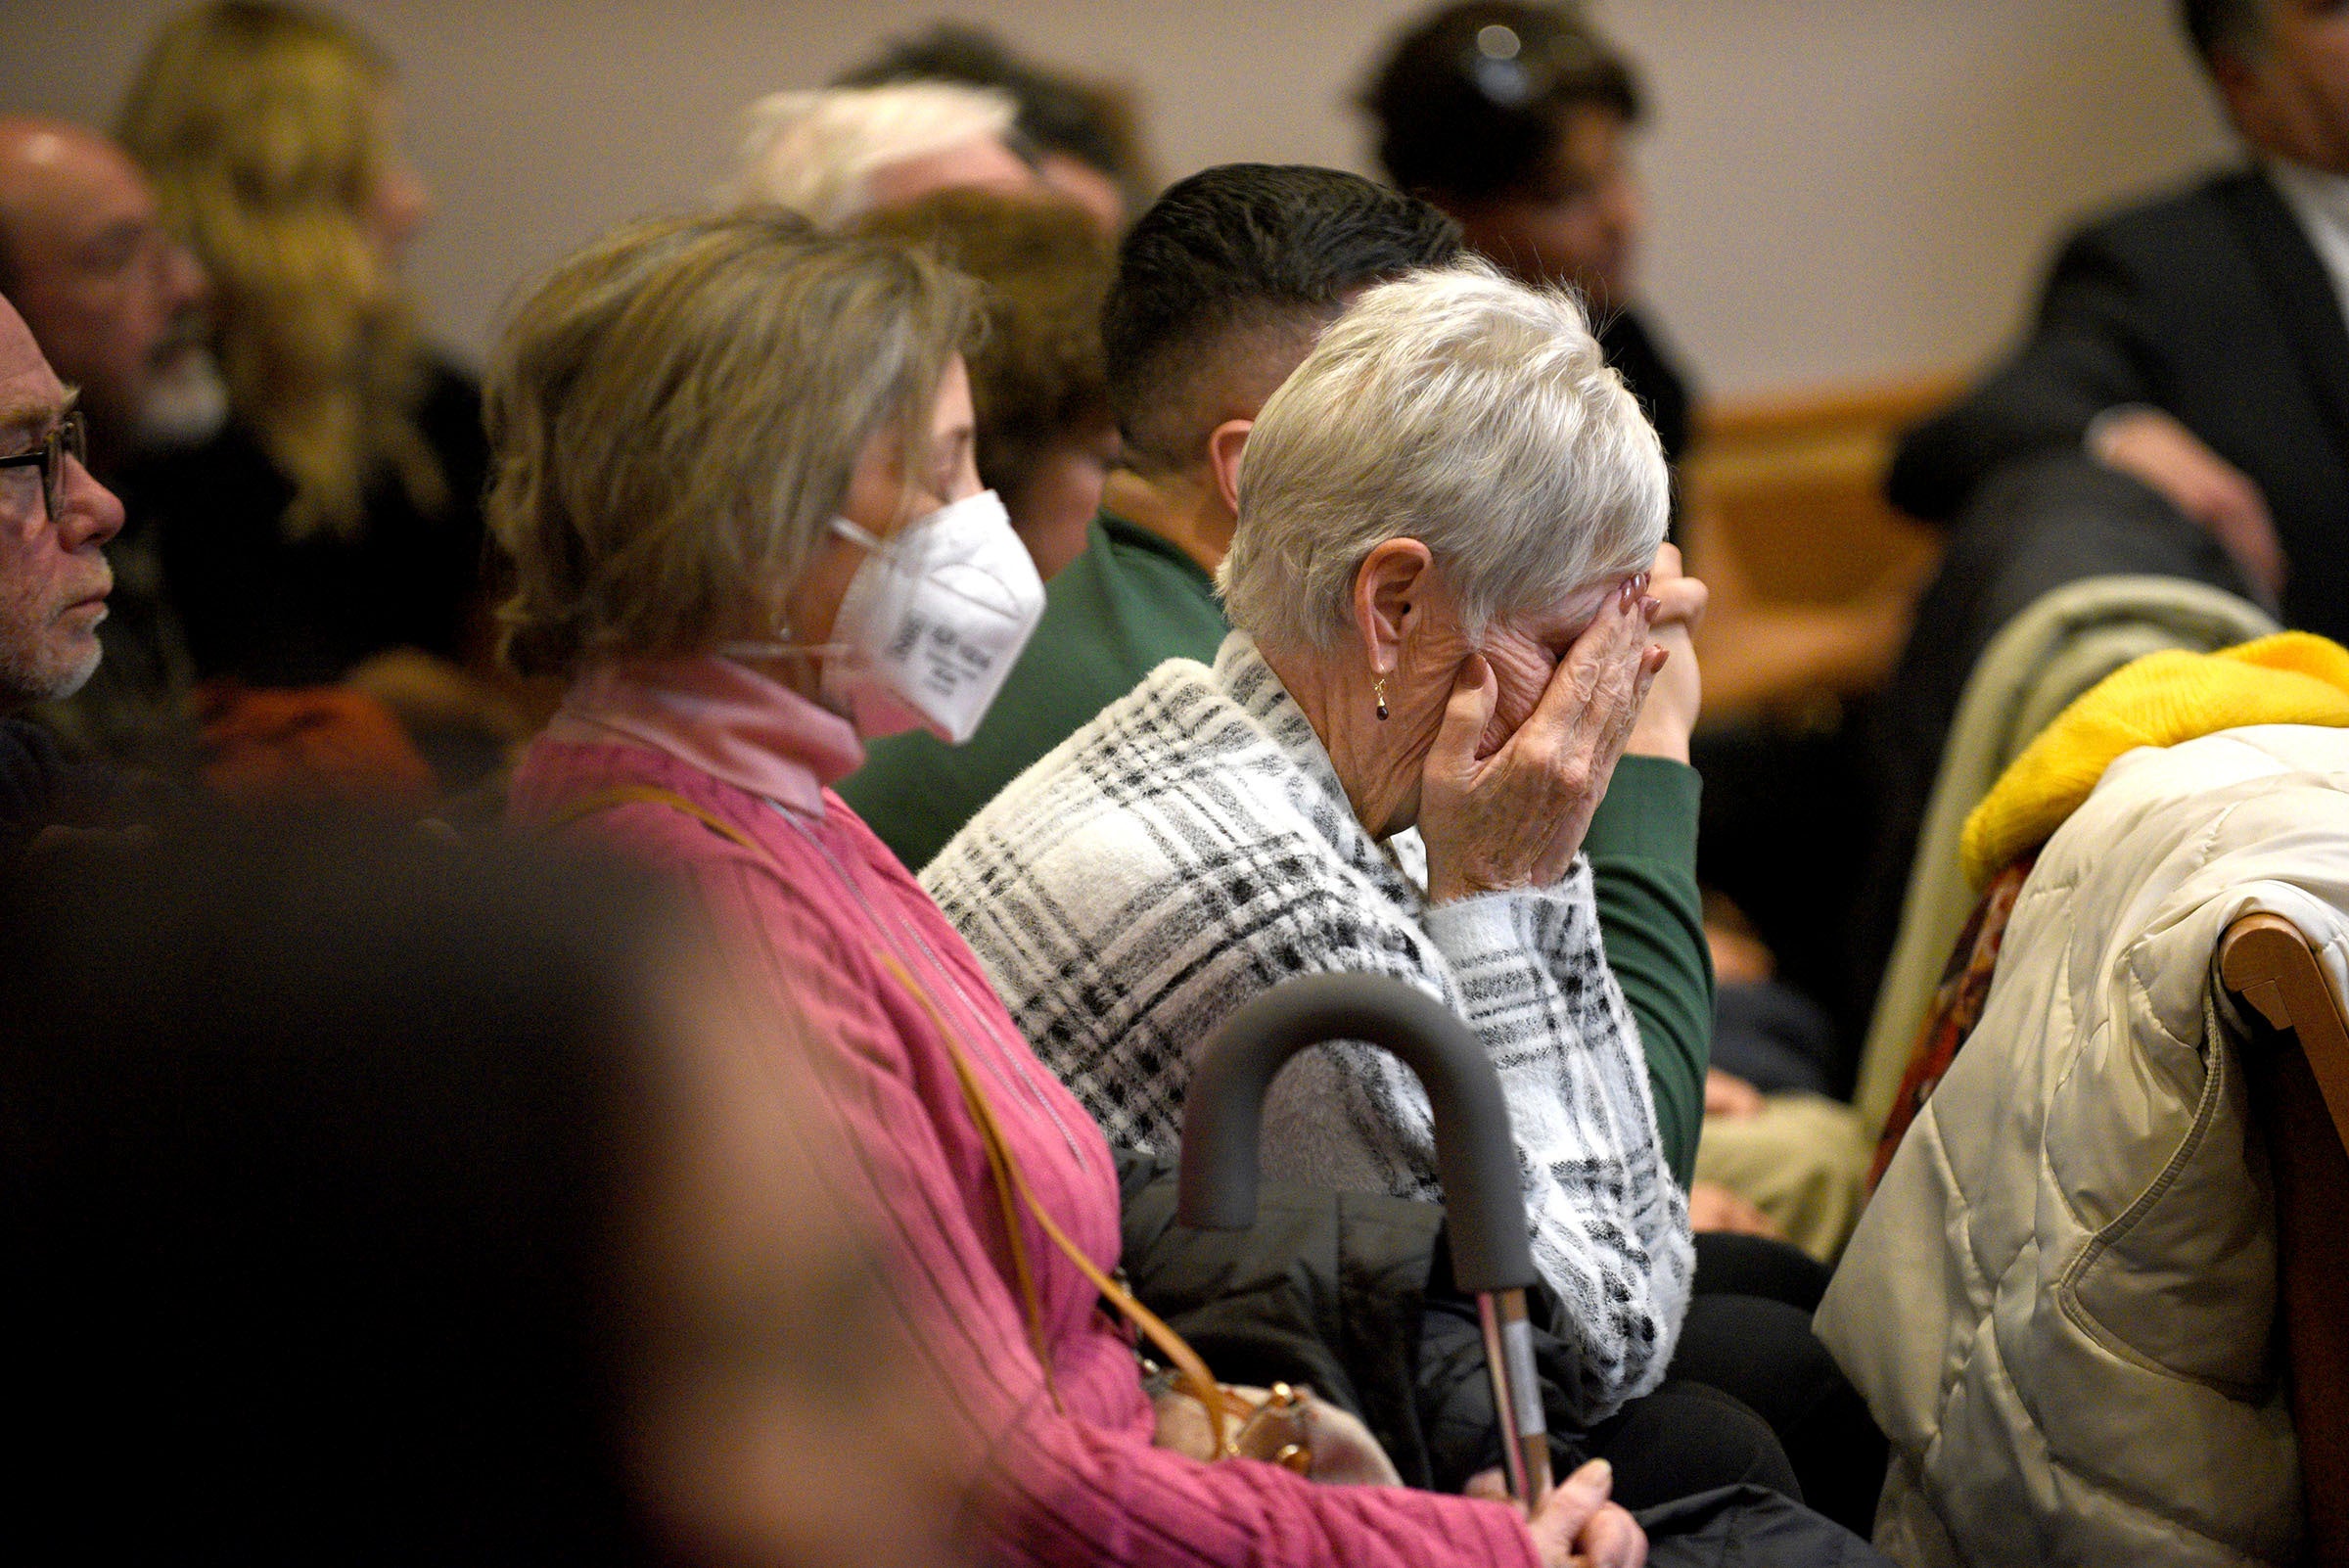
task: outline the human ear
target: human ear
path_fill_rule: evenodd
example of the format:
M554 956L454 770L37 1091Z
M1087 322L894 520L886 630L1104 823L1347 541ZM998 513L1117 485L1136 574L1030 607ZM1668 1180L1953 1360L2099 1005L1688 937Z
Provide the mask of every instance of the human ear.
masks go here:
M1399 667L1402 645L1425 619L1424 598L1432 583L1432 555L1424 544L1413 538L1393 538L1376 545L1358 570L1353 592L1354 619L1362 653L1373 672L1384 675Z
M2278 118L2266 78L2249 60L2234 49L2223 49L2212 56L2210 67L2218 91L2240 134L2255 145L2264 146L2277 140Z
M1208 456L1218 493L1225 510L1236 517L1238 501L1237 490L1241 458L1248 436L1253 427L1253 419L1231 419L1217 427L1208 439Z

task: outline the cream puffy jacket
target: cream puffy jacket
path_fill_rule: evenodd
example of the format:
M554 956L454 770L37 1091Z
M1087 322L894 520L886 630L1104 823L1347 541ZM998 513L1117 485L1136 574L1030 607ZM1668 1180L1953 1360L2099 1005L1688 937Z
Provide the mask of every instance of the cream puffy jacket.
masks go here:
M2049 844L2016 904L1982 1022L1908 1135L1855 1234L1816 1321L1819 1332L1869 1403L1895 1449L1876 1543L1899 1561L1921 1564L2229 1564L2288 1561L2299 1534L2298 1467L2271 1335L2276 1294L2273 1215L2239 1067L2210 1025L2212 954L2228 924L2252 909L2283 914L2309 937L2337 994L2349 993L2349 731L2266 725L2123 756Z

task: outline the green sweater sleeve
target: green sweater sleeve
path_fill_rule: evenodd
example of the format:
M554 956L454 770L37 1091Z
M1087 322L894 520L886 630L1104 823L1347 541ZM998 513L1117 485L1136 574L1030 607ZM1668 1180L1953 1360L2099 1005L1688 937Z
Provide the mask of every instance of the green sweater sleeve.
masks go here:
M1586 835L1585 848L1593 868L1597 912L1607 958L1640 1030L1665 1159L1684 1188L1692 1179L1714 1019L1713 976L1694 866L1701 780L1691 767L1664 760L1627 755L1621 761Z

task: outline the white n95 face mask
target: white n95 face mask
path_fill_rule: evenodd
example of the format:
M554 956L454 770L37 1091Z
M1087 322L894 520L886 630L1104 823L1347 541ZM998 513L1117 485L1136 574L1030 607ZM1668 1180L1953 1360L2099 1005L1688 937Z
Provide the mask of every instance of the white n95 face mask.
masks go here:
M885 542L846 518L833 519L832 530L869 550L844 594L821 673L821 693L869 740L923 726L950 744L962 744L974 733L1040 617L1045 604L1044 587L996 492L985 489L912 522Z

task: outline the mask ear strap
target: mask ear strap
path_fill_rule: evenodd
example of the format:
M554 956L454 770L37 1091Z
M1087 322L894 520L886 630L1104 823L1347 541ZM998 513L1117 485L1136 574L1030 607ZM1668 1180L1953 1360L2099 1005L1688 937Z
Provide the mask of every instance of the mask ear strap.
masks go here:
M784 659L823 660L849 657L853 651L850 644L842 642L800 644L792 642L788 624L778 624L775 638L736 640L719 644L714 650L720 657L740 661L762 661ZM846 516L835 514L828 522L829 530L876 555L887 548L885 541Z
M748 640L720 643L714 651L722 658L738 661L758 661L791 658L817 660L846 657L851 651L850 645L843 643L799 644Z
M859 525L844 516L835 515L830 521L829 527L833 532L870 551L878 552L885 547L885 541Z
M717 644L714 651L719 657L740 662L756 662L794 658L817 661L848 656L851 651L850 644L842 642L800 644L792 641L792 632L787 620L779 620L776 625L774 637L767 639L736 639ZM856 526L841 519L850 529Z

